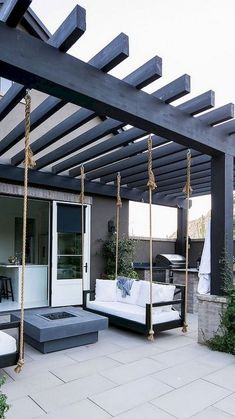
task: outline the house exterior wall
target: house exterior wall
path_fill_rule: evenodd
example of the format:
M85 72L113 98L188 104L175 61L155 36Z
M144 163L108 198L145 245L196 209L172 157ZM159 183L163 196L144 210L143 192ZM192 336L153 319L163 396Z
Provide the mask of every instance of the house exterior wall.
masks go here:
M155 259L156 255L159 254L171 254L175 253L175 240L158 240L154 239L153 242L153 259ZM149 240L144 238L137 238L137 245L136 249L135 262L149 263Z
M103 241L107 239L108 235L108 221L113 219L115 223L116 207L116 201L115 199L93 196L93 203L91 213L91 287L94 287L95 281L96 278L100 278L104 271L104 261L101 255L102 249ZM122 200L122 207L120 211L120 236L128 234L129 210L129 206L128 201Z

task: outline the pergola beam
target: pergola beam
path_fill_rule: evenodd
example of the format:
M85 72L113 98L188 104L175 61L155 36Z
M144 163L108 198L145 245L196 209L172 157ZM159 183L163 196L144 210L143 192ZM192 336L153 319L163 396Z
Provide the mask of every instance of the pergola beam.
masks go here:
M22 84L28 84L30 88L34 88L59 98L90 109L99 114L105 114L110 117L153 133L195 149L201 152L217 156L219 152L235 155L234 145L226 142L224 137L215 132L215 128L209 127L182 112L142 91L140 91L110 75L105 74L78 59L66 54L62 54L54 48L22 32L11 28L0 22L0 75L11 79ZM65 74L70 74L69 80Z
M93 147L93 148L72 157L54 166L53 169L54 173L58 173L72 166L82 163L84 164L88 158L96 158L99 154L103 154L107 151L113 150L117 145L125 145L125 142L121 143L122 139L126 137L130 140L129 134L128 130L126 133L119 134L121 141L119 142L117 137L107 140L103 143ZM184 111L190 114L195 112L200 109L205 108L205 106L211 107L213 103L213 95L210 91L196 97L182 104ZM133 155L128 153L126 156L123 150L117 150L113 156L115 156L117 161ZM86 166L86 171L92 170L98 167L99 161L95 160ZM76 167L68 173L72 176L77 176L80 172L80 167ZM129 168L129 160L120 164L120 168L117 167L117 171L124 170L125 165ZM100 175L98 171L97 174L92 173L90 178L94 179L104 175ZM105 156L100 158L100 167L103 167L104 165ZM110 159L109 163L116 162L109 154L106 159L106 161L108 157ZM136 129L138 133L147 134L141 131L133 127L134 133ZM143 160L146 158L143 156ZM79 145L81 143L78 141ZM110 167L112 173L112 168ZM107 167L107 171L109 170ZM147 143L146 146L147 149Z
M60 176L40 171L30 170L29 173L29 185L43 187L48 189L63 190L78 193L81 187L80 180L68 177L69 176ZM24 175L24 169L22 168L0 164L0 180L10 182L23 183ZM86 194L92 194L109 197L116 197L116 187L112 185L105 185L95 182L85 181L85 190ZM185 206L185 199L179 198L171 200L163 194L159 194L159 196L153 199L153 204L166 205L174 207L178 207ZM139 202L143 202L143 198L148 203L147 197L143 197L143 191L137 189L135 190L127 188L121 188L121 194L122 198Z
M158 175L158 171L154 169L154 175L155 175L158 188L161 187L169 186L173 186L177 185L182 182L183 183L185 183L187 178L186 174L186 170L185 169L185 174L173 178L171 177L170 179L162 180L161 179ZM208 170L200 170L196 172L192 172L192 169L191 172L191 178L192 180L197 179L197 180L204 179L204 177L209 177L211 173L210 169L206 169ZM148 180L147 173L146 171L146 178L140 181L135 182L135 181L126 183L128 184L126 185L131 188L132 187L141 187L146 185Z
M154 169L154 173L156 177L157 184L161 181L167 181L171 182L171 181L179 178L180 177L185 175L186 171L186 164L185 167L184 167L180 169L168 172L162 173L162 168L163 167ZM211 167L211 163L209 160L208 162L191 166L191 174L200 174L200 172L208 171L208 175L210 172ZM132 187L132 184L134 184L134 182L137 187L141 187L145 185L148 178L148 176L147 172L143 172L142 176L139 180L131 182L128 182L129 187Z
M231 120L218 126L219 127L215 127L216 132L220 134L222 136L226 135L230 135L235 134L235 120Z
M158 149L158 147L152 151L153 168L158 167L164 166L172 163L178 160L182 161L187 153L187 149L179 144L174 143L170 143ZM131 179L142 175L142 172L147 170L148 156L146 152L129 159L129 162L124 161L122 162L123 166L120 164L117 171L121 173L122 178L121 182L125 184L125 183ZM115 172L110 172L110 167L109 170L110 174L105 176L101 176L103 182L107 183L115 180L116 174ZM200 154L196 151L193 151L193 156Z
M65 52L82 36L85 31L86 27L86 18L85 9L77 5L70 14L64 21L53 35L48 39L47 43L52 46L63 52ZM1 100L0 103L0 121L7 115L24 96L28 84L22 85L17 84L19 83L14 83L12 87L8 90ZM0 154L2 154L10 148L10 147L16 143L7 136L0 142ZM56 106L57 111L57 106L58 100L59 99L55 98ZM64 101L61 103L64 105Z
M88 145L92 142L100 139L104 136L108 135L123 127L125 123L109 118L103 122L58 148L53 152L42 157L36 161L37 167L40 169L81 148ZM79 127L77 121L82 121L81 115L88 113L94 117L97 115L85 109L81 109L69 117L38 140L33 147L33 152L38 152L38 148L43 142L43 148L51 144ZM130 84L138 89L148 85L150 79L152 83L153 78L158 79L161 75L161 59L156 56L127 76L123 79L126 83ZM62 169L55 168L55 173L64 171L67 168L63 166ZM62 165L66 165L65 161Z
M94 138L93 133L94 129L87 132L89 140L84 143L84 139L85 133L65 145L61 146L53 156L46 156L41 159L39 163L39 168L46 166L41 166L41 161L50 161L50 163L57 160L62 157L64 157L72 152L80 150L84 146L88 145L93 140L101 138ZM208 107L212 106L211 96L207 91L205 95L200 95L200 101L197 97L192 99L184 104L185 113L188 108L188 113L195 112L195 109L197 108L205 107L207 102ZM53 173L60 173L82 162L80 155L75 155L59 163L53 167ZM116 140L112 138L112 140L106 140L104 145L103 143L102 155L105 151L105 146L107 151L109 151L115 148ZM90 158L98 156L97 148L95 148L95 153L93 153L93 150L90 150ZM110 133L106 130L105 135ZM155 92L155 97L157 97L157 92ZM142 131L142 134L147 134L147 133ZM121 145L118 141L119 147ZM123 145L126 145L125 141ZM100 149L102 146L100 144Z
M125 59L128 58L129 42L127 35L121 33L99 52L88 62L102 71L108 71ZM31 130L33 130L59 109L65 105L65 102L57 98L49 97L40 104L31 114ZM8 138L8 142L13 145L20 139L24 137L24 120L20 123L4 138ZM22 150L13 157L11 161L12 165L18 165L24 160L24 150ZM41 141L42 145L40 146L36 140L32 145L32 149L35 153L38 146L39 152L43 147L43 141ZM83 110L86 114L83 118L88 121L94 116L92 111ZM80 116L82 119L82 114L80 112Z
M106 141L101 144L96 145L87 151L82 152L77 155L75 164L78 165L99 156L120 146L126 146L129 142L140 138L147 133L137 128L133 128L117 135L111 139ZM169 103L190 92L190 76L184 75L171 82L151 94L168 103ZM86 171L90 171L109 163L109 164L118 160L131 156L135 154L135 148L132 144L128 149L121 149L107 156L103 156L98 159L94 160L86 165ZM77 176L80 172L80 166L73 168L69 173L70 176ZM136 148L137 152L144 151L145 147L141 150L138 145ZM159 139L159 144L163 143L162 140Z
M177 106L178 109L185 112L189 113L191 115L195 115L211 108L214 107L215 103L215 93L210 90L200 95L195 98L193 98L184 103Z
M117 158L119 160L126 159L135 155L143 152L146 148L147 142L146 137L140 141L136 143L127 145L127 146L116 150L101 157L99 160L102 160L104 166L111 164L112 162L116 162ZM160 137L156 136L152 136L152 143L153 147L165 144L166 140ZM69 173L70 176L75 177L80 174L80 166L71 170ZM91 162L84 165L86 173L89 169L96 160ZM115 142L117 136L110 138L110 142ZM85 151L81 153L83 156L88 155L89 150ZM93 171L91 174L89 172L89 177L92 176ZM93 148L97 148L94 146L91 151L93 153ZM138 129L133 128L134 131ZM80 161L86 161L85 159ZM128 132L123 133L124 134Z
M230 103L225 105L197 117L201 120L201 121L206 123L209 125L213 126L213 125L221 123L230 119L234 118L234 103Z
M179 187L171 188L172 189L162 188L158 188L159 193L163 193L169 195L173 195L177 193L178 191L183 196L185 195L183 191L183 189L184 185L180 185ZM210 190L210 184L211 186L210 179L211 181L210 176L207 180L206 178L204 183L204 181L199 183L199 184L192 182L192 187L194 191L197 191L202 188ZM194 195L190 196L193 197L193 196Z
M169 174L174 172L177 170L185 169L186 165L186 149L177 151L175 155L171 154L169 156L161 158L160 156L153 160L153 169L159 169L159 174ZM136 181L145 178L145 174L143 175L147 170L146 163L141 164L136 166L131 167L127 169L122 173L121 171L122 177L122 182L124 183L132 181L132 179ZM196 151L192 150L192 165L199 165L203 163L207 163L210 162L210 157L206 155L201 155ZM108 175L111 177L101 177L102 181L106 181L109 182L115 180L115 176ZM90 179L89 173L87 176Z
M26 11L29 7L32 1L33 0L5 0L0 10L0 19L1 21L6 23L7 25L12 27L16 27L21 20Z

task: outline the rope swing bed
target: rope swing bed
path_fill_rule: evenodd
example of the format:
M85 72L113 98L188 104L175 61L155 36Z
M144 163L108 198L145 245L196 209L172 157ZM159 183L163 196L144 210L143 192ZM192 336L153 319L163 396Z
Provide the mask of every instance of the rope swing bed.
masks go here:
M88 294L95 294L95 291L89 290L84 291L83 300L83 309L94 312L98 314L103 314L109 318L110 323L119 326L145 334L151 342L154 340L154 334L159 331L167 330L178 327L183 327L183 331L187 332L186 317L187 309L185 297L185 290L187 289L188 275L188 253L186 253L186 286L176 285L175 288L174 296L181 294L181 298L162 302L153 302L153 273L153 249L152 226L152 196L153 192L157 187L152 167L152 139L150 134L148 140L147 157L148 155L148 180L147 184L149 197L149 255L150 263L149 296L147 304L146 302L145 320L145 324L138 323L137 321L130 320L123 317L111 314L102 307L101 310L97 309L97 305L92 306L93 301L87 302L87 298ZM172 306L172 304L181 304L181 311L179 319L172 320L154 324L153 319L153 311L155 307L168 306ZM115 280L118 280L118 252L120 223L120 209L122 208L121 191L121 176L118 172L117 177L116 217L116 233L115 266ZM190 162L188 158L187 175L187 186L186 191L188 195L187 204L187 213L189 209L189 191L191 190L190 183ZM169 285L160 283L159 286L163 286L167 287ZM188 227L187 232L186 242L188 242ZM188 222L188 214L187 216L187 224Z

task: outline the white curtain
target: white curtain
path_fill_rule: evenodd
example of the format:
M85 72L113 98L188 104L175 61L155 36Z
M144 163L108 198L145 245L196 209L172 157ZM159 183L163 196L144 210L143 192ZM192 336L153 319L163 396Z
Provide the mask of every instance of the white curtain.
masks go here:
M200 294L210 294L211 270L211 221L209 218L207 225L205 240L200 263L198 277L199 275L198 292Z

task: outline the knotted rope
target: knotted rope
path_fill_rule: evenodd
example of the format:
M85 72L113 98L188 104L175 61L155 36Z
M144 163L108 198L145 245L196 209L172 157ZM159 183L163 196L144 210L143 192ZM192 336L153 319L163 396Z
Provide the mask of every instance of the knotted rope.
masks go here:
M83 271L84 267L84 205L85 197L84 193L85 187L84 185L85 181L85 176L84 167L85 166L81 165L80 171L81 177L80 175L81 189L79 199L81 206L81 220L82 224L81 233L82 256L81 264L82 268L82 294L84 290L84 275Z
M118 173L117 178L117 192L116 211L116 248L115 267L115 279L117 279L118 271L118 253L119 235L119 231L120 213L120 208L122 207L121 192L120 193L121 185L121 177L120 173Z
M27 225L28 199L28 172L29 168L34 168L35 164L32 151L30 147L30 119L31 99L28 89L25 98L25 149L24 172L24 192L23 215L23 229L22 252L22 262L21 285L21 308L20 331L19 342L20 346L19 351L19 357L15 371L16 373L20 373L24 365L24 292L25 276L26 254Z
M187 320L188 295L188 277L189 255L189 247L188 249L189 241L189 202L190 194L191 196L193 190L191 186L191 152L192 151L188 150L187 155L187 176L186 183L183 189L184 194L185 192L186 198L186 230L186 249L185 253L186 259L185 270L186 268L185 275L185 303L184 322L182 332L186 333L188 329Z
M150 341L154 341L154 334L152 316L152 312L153 308L152 306L153 302L152 299L152 294L153 272L153 268L152 264L153 254L152 232L152 193L157 187L154 174L152 170L152 141L151 134L148 139L148 181L147 185L149 189L149 231L150 239L149 243L150 263L150 327L149 331L148 338Z

